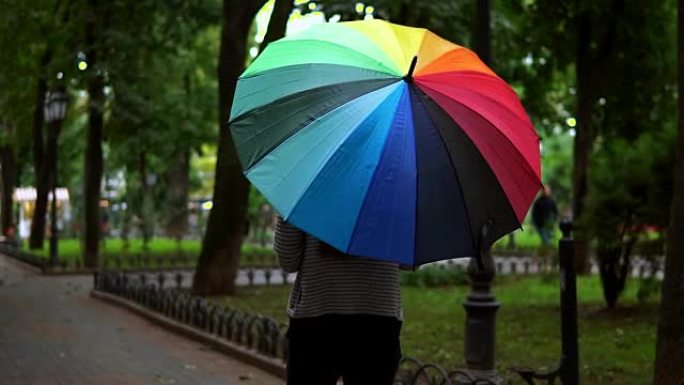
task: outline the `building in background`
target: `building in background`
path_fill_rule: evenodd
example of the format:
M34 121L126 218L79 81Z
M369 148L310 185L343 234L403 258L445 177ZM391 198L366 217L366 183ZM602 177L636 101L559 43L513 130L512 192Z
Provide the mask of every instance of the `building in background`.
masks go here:
M35 187L20 187L14 189L13 200L17 207L17 234L20 239L27 239L30 235L31 223L35 207L35 203L37 194ZM57 198L57 225L60 230L65 228L64 224L71 220L71 210L69 200L69 192L67 188L63 187L58 187L56 192ZM52 199L52 190L48 194L48 209L46 214L49 218ZM47 220L46 231L49 231L49 219Z

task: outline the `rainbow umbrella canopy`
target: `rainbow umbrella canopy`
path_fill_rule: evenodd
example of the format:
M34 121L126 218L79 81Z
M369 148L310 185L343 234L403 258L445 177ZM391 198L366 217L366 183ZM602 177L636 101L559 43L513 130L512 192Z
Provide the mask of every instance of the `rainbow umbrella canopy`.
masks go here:
M438 260L474 256L504 235L519 227L541 185L539 138L514 91L468 49L445 40L424 29L406 27L376 20L314 25L302 33L273 42L238 79L229 125L245 175L286 220L344 253L414 266Z

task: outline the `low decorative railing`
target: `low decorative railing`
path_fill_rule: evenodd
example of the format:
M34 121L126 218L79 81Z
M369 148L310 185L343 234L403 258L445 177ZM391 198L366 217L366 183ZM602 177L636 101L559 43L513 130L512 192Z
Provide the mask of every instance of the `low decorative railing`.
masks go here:
M497 383L487 379L478 378L467 372L459 369L448 371L438 365L430 364L426 364L414 358L406 357L401 360L393 385L498 385Z
M94 290L119 297L183 324L251 349L267 357L281 359L284 364L287 360L287 344L285 338L285 331L287 326L270 317L224 306L219 306L203 298L194 296L183 288L186 277L181 271L170 277L168 272L161 271L155 275L145 272L134 273L114 270L94 272ZM466 372L458 370L448 371L436 365L423 363L413 358L407 357L402 359L395 380L394 385L497 385L489 380L476 378Z
M47 260L43 258L34 255L34 254L26 252L22 250L15 245L10 244L6 243L0 243L0 253L7 255L40 269L43 269L47 264Z
M225 306L218 306L203 298L193 296L182 288L183 275L179 273L175 278L175 286L164 287L167 283L166 274L160 273L155 280L150 280L147 274L134 274L116 271L108 271L94 273L94 286L96 290L123 298L176 321L256 351L264 356L286 359L287 355L284 330L285 326L272 318Z

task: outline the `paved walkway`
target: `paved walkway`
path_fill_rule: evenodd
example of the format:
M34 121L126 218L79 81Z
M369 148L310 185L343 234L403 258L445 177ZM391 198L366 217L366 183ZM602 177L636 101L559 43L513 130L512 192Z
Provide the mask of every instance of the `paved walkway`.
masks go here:
M124 310L93 299L89 295L92 283L92 277L46 277L29 272L4 255L0 255L0 383L6 385L36 385L51 384L70 385L113 384L147 385L162 384L282 385L283 381L189 340L182 338L157 327L139 317Z

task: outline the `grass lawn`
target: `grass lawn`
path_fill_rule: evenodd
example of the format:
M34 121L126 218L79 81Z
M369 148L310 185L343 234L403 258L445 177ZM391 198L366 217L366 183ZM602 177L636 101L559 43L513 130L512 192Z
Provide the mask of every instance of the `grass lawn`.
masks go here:
M101 243L101 251L102 255L120 255L122 256L143 254L143 243L142 239L131 239L127 250L124 249L123 241L119 238L109 238ZM175 255L179 249L175 240L167 238L154 238L148 244L148 254L164 256L169 255ZM70 260L81 257L82 253L81 239L60 239L58 247L60 257ZM180 244L180 251L187 254L198 254L201 246L199 240L183 240ZM35 255L46 256L49 254L49 241L45 240L43 250L31 250ZM23 244L24 249L28 249L28 241Z
M155 259L160 258L163 266L167 266L172 263L171 258L181 255L187 258L184 263L193 267L201 249L201 240L183 240L179 245L174 239L166 238L154 238L148 242L148 250L144 251L142 239L130 239L129 247L125 250L123 241L118 238L110 238L101 243L101 259L106 260L111 260L116 257L120 257L124 268L130 266L131 259L140 255L147 255ZM242 267L253 266L275 266L276 261L271 247L262 247L250 244L243 244L243 252L241 263ZM68 267L75 267L78 261L82 261L82 247L80 239L59 239L58 252L61 261L65 261ZM23 243L22 248L40 257L47 259L49 255L49 241L45 241L43 250L28 250L28 242ZM157 260L149 261L153 267L157 267Z
M519 250L530 251L538 249L542 246L541 240L538 231L531 225L523 225L523 230L517 230L512 233L515 240L515 250ZM508 251L509 238L508 236L504 236L495 243L491 248L495 251ZM552 243L556 244L557 241L563 236L558 228L554 228Z
M179 246L175 240L166 238L155 238L148 243L148 250L144 251L142 239L130 239L128 249L124 248L124 244L122 240L118 238L105 239L100 245L101 249L100 254L104 261L116 257L122 258L124 268L128 265L126 259L140 255L147 255L157 258L163 258L175 256L180 254L191 257L193 261L199 253L201 245L199 240L182 240ZM82 261L82 245L80 239L59 239L58 252L60 260L66 262L68 267L75 267L78 261ZM48 258L49 254L49 241L45 240L43 250L28 250L28 245L26 241L22 246L24 249L40 257Z
M612 311L604 310L598 277L581 277L578 282L580 353L580 366L583 384L610 385L633 385L650 384L654 357L657 316L656 302L638 304L636 300L637 281L630 281L618 308ZM511 378L515 384L522 383L517 377L505 372L507 368L524 366L552 368L556 363L560 353L560 335L559 290L556 276L546 277L507 277L499 279L494 292L502 305L497 315L497 365L507 378ZM462 305L469 288L460 286L447 288L429 288L403 287L405 318L402 334L402 347L404 354L451 368L462 365L462 351L465 315ZM223 304L272 316L286 322L285 310L289 288L285 287L244 288L238 296L220 299Z

